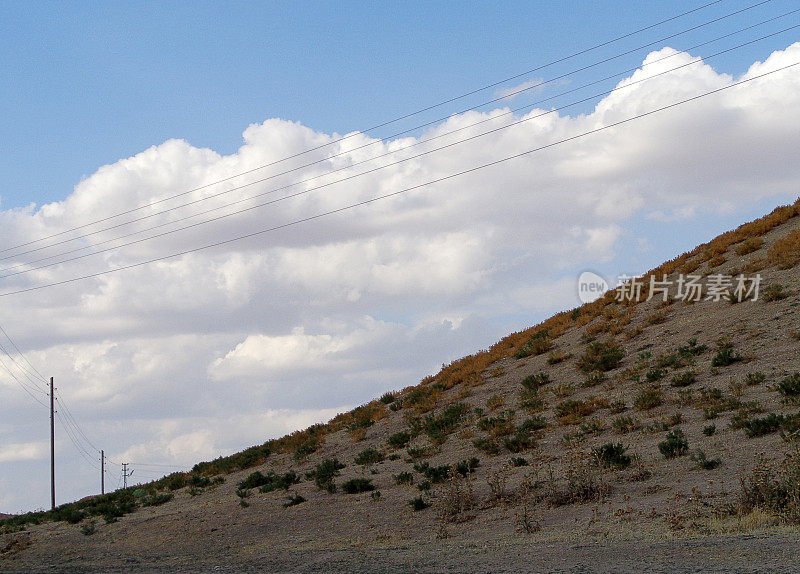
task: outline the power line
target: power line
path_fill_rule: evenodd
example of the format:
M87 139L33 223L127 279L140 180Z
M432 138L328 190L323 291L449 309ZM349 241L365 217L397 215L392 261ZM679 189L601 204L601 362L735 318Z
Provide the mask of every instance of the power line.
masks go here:
M800 63L796 62L765 73L732 83L726 86L695 96L588 131L519 153L416 185L311 216L306 217L268 228L202 246L139 262L73 278L0 294L1 297L30 292L118 272L208 249L228 244L307 222L362 206L471 173L581 138L649 116L750 82L796 66Z
M144 209L260 170L338 143L358 135L398 122L500 85L504 83L547 68L593 51L680 18L721 2L723 0L716 0L693 9L598 44L504 79L454 97L399 117L347 135L332 141L257 167L159 200L84 224L35 240L0 250L2 253L66 234L83 228ZM614 57L576 71L581 71L651 45L747 11L768 3L774 0L765 0L681 32ZM438 119L391 136L395 137L442 120ZM478 107L507 98L509 93L502 97L480 104ZM543 83L513 92L517 93L543 85Z
M526 117L512 123L398 160L355 174L278 198L178 228L48 264L31 267L22 271L0 275L0 279L28 273L119 249L194 228L293 198L385 169L503 130L522 124L596 98L629 88L683 68L697 64L756 42L800 27L795 25L715 53L700 60L695 60L615 88L607 92L597 93L582 99L552 109L537 115ZM519 108L431 138L408 146L400 150L396 150L334 170L320 176L316 176L238 200L221 206L119 237L99 242L93 245L51 256L25 264L18 264L17 267L65 255L122 239L213 212L280 191L341 171L391 155L475 126L513 113L523 108ZM641 66L652 65L680 54L676 53L658 59ZM633 68L592 83L597 83L639 69ZM587 87L582 86L552 97L556 97ZM800 12L800 8L789 13Z
M76 253L172 225L261 197L349 169L388 156L411 149L488 122L494 121L517 112L600 83L616 78L679 55L681 53L675 53L608 76L603 78L537 101L447 132L442 133L406 146L363 160L277 188L218 206L119 236L33 260L5 267L1 272L6 272L0 279L30 272L82 258L91 255L108 251L109 249L94 252L86 255L12 273L6 273L12 270ZM245 184L170 208L89 233L3 258L1 260L39 251L88 237L183 208L267 181L279 176L328 160L333 157L354 151L348 150L321 160ZM791 11L687 48L683 51L693 50L798 12L800 8ZM795 28L790 27L705 57L705 61L725 53L782 33ZM588 101L606 93L604 92L559 107L545 113L551 113ZM197 224L167 232L169 234L196 226ZM109 248L116 249L135 243L134 242ZM498 129L506 129L521 122L516 122ZM265 205L261 204L242 211L247 211ZM224 216L228 217L243 212L238 211ZM407 161L421 156L414 156L400 161ZM378 142L373 142L359 147L366 147ZM397 164L393 163L381 167L381 169ZM696 63L692 62L672 70ZM201 223L214 222L216 218ZM664 73L645 79L646 81ZM520 120L528 121L536 117ZM639 81L624 86L633 85Z
M22 352L4 328L0 324L0 331L9 341L13 347L17 352L30 367L33 371L39 378L43 382L47 383L47 378L43 376Z

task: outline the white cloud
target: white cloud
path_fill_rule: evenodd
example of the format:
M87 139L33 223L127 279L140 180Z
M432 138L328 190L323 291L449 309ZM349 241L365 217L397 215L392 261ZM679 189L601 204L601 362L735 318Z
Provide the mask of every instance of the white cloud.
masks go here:
M159 263L3 300L3 323L38 366L48 365L75 415L109 452L153 462L177 460L184 464L254 444L363 401L387 389L408 386L444 362L492 343L501 335L575 303L574 271L603 263L610 274L627 266L616 259L622 236L634 237L642 250L661 243L670 221L720 217L734 209L745 211L766 198L788 199L800 186L793 158L800 142L800 69L794 68L672 110L357 209ZM236 216L116 251L1 280L3 292L89 274L275 226L416 185L566 138L735 81L702 62L636 85L630 83L694 58L665 48L646 57L650 64L619 84L627 87L604 98L592 113L571 117L536 109L523 116L503 115L507 109L457 114L419 137L383 143L360 133L330 147L343 155L328 159L329 148L213 187L205 185L339 138L280 118L247 127L241 149L227 156L174 139L102 168L76 185L68 199L36 208L0 211L0 245L15 245L193 189L184 197L140 210L140 216L275 175L270 179L204 202L82 240L84 246L183 216L202 221L201 211L238 199L237 209L371 169L353 164L389 152L382 165L410 155L402 147L464 127L458 134L420 145L414 153L522 119L530 120L468 143ZM29 399L5 376L0 399L12 407L4 436L10 444L24 445ZM745 79L800 59L800 43L751 66ZM253 195L320 175L318 179L253 200ZM279 176L280 171L318 160L319 164ZM30 261L21 255L0 266ZM345 168L340 174L324 176L330 168ZM674 252L686 250L677 237ZM469 124L494 117L478 128Z
M41 459L45 457L49 451L49 447L48 443L42 442L30 442L24 443L9 444L0 446L0 463L5 463Z

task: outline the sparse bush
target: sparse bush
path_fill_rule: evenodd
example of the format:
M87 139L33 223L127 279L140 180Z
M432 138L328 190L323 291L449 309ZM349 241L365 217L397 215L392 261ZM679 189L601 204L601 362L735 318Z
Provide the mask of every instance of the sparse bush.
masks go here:
M157 506L167 503L173 499L174 495L170 493L166 493L162 494L156 494L146 497L142 499L141 503L142 507Z
M673 376L671 382L671 386L676 387L685 387L695 383L697 380L696 372L692 370L688 370L684 372Z
M663 398L662 390L658 387L654 387L648 389L642 390L637 396L634 402L635 407L640 410L650 410L662 404Z
M780 284L774 284L776 285L771 285L765 288L761 291L761 299L766 302L772 302L784 299L792 295L793 293Z
M612 490L611 486L603 481L602 477L598 474L597 469L592 467L586 460L576 460L571 462L566 471L565 485L560 488L553 479L550 480L549 491L546 496L547 503L556 507L570 504L592 502L606 497Z
M531 412L538 412L544 410L545 406L545 402L536 389L523 389L519 395L520 406Z
M655 368L648 371L645 376L646 381L650 383L654 383L658 381L664 377L666 373L666 370L662 368Z
M519 359L531 356L540 355L548 351L553 347L552 343L548 338L546 331L539 331L532 336L515 354L515 358Z
M637 418L627 415L616 418L612 423L612 427L617 433L624 434L634 431L640 428L640 422Z
M770 249L768 256L768 260L770 264L775 265L780 269L789 269L800 263L800 231L795 231L776 241Z
M776 388L782 397L784 402L797 402L800 397L800 372L795 372L794 374L784 377L776 386Z
M380 397L380 402L384 404L390 404L394 402L396 398L395 394L392 392L387 392Z
M282 505L285 508L298 505L304 502L306 502L306 498L298 494L294 494L287 497L287 502Z
M95 521L90 521L89 523L82 525L80 529L82 534L86 536L92 535L96 533L96 526Z
M513 467L519 467L526 466L529 464L527 460L525 458L521 457L513 457L509 460L509 464Z
M563 353L562 351L557 350L550 353L548 357L547 361L549 365L554 365L562 362L570 358L571 355Z
M345 494L356 494L375 490L374 484L372 484L371 480L363 478L355 478L344 482L341 486L342 490Z
M595 342L589 345L578 361L577 365L581 370L588 371L597 371L604 372L612 370L618 367L624 356L624 352L620 346L613 340Z
M384 453L372 447L369 447L358 454L355 458L354 463L360 465L366 465L375 464L381 462L385 459Z
M536 390L541 386L548 384L551 382L550 378L548 374L544 372L539 373L530 375L524 378L521 383L523 387L527 389Z
M766 381L766 374L759 372L748 373L745 377L745 383L749 386L754 386L759 385Z
M613 468L622 469L628 467L631 463L631 457L625 453L626 447L620 443L607 443L591 451L593 455L601 466L608 468L615 467Z
M736 254L740 256L744 256L754 252L761 248L764 244L764 240L760 237L754 237L747 239L738 245L735 250Z
M513 433L515 429L513 421L514 415L514 411L505 411L496 417L486 417L478 420L477 424L477 428L482 431L488 432L491 437L500 437L507 436Z
M473 445L476 449L481 451L488 455L495 455L499 454L500 450L500 446L494 439L484 438L478 438L473 440Z
M786 521L792 524L800 524L800 451L795 449L786 455L781 464L776 466L762 459L749 476L741 479L742 490L740 496L741 509L743 513L748 513L758 508L775 513Z
M422 458L430 456L431 454L427 448L421 447L410 447L407 449L407 453L412 460L416 460Z
M708 425L703 428L703 434L706 436L713 436L716 432L716 425L711 424L713 425Z
M665 441L660 442L658 446L659 450L664 457L669 459L684 455L688 452L689 446L688 442L682 430L680 429L676 429L668 433Z

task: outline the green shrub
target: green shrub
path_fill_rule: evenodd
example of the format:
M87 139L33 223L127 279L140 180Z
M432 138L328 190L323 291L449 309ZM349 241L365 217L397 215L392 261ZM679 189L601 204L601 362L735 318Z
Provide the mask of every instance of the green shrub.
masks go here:
M211 483L211 479L207 477L196 474L190 474L187 482L189 486L196 488L203 488L209 486Z
M431 466L430 463L425 462L414 464L414 470L424 475L426 479L435 484L444 482L447 478L450 471L450 465Z
M396 399L395 393L391 392L387 392L380 397L380 402L384 404L389 404L393 403Z
M745 377L745 382L748 386L752 386L759 385L766 381L766 375L761 372L754 372L748 373Z
M687 345L678 348L678 354L683 357L688 358L694 357L698 356L702 354L707 350L707 346L704 344L698 344L698 341L695 337L689 340Z
M269 470L266 475L256 471L243 480L238 483L238 488L242 490L256 488L260 488L261 492L270 492L279 489L287 490L292 485L300 482L300 478L293 470L281 475Z
M615 341L611 340L594 342L587 347L584 353L579 359L577 365L580 369L587 372L592 371L597 371L604 372L609 371L617 367L624 357L624 351Z
M789 415L771 413L764 417L747 420L743 422L743 427L748 437L753 438L762 436L779 431L790 434L796 432L800 426L800 413Z
M167 489L174 491L183 488L188 485L188 481L187 474L182 472L176 472L178 473L173 473L165 477L165 485Z
M405 471L393 476L395 483L399 485L404 484L413 484L414 480L413 473L406 471Z
M312 472L308 473L308 477L314 479L315 484L320 490L324 490L332 494L336 492L336 486L334 480L335 477L339 476L341 469L345 468L345 465L340 463L336 458L324 460L316 466Z
M412 437L410 433L405 431L401 431L390 435L386 443L392 448L398 449L405 447L410 441Z
M593 455L601 466L608 468L614 467L620 469L625 468L631 464L631 457L625 453L626 447L619 443L607 443L592 450Z
M655 368L651 369L646 373L645 378L647 382L652 383L656 382L663 378L666 374L666 370L662 368Z
M480 465L478 458L473 457L467 460L464 460L456 464L455 468L455 472L464 477L474 472Z
M96 533L96 528L95 521L90 521L89 523L82 525L80 530L83 535L88 536L92 535Z
M456 403L445 408L442 412L437 415L429 415L426 419L424 425L425 431L435 444L440 444L446 441L448 435L455 431L463 416L469 412L469 406L463 403Z
M742 356L737 352L731 348L720 348L716 355L712 360L712 367L728 366L737 362L742 361Z
M660 453L667 459L685 455L688 451L689 447L688 442L682 430L680 429L676 429L668 433L665 441L660 442L658 446Z
M417 496L417 497L409 501L409 504L415 512L424 510L432 506L421 497L423 496Z
M375 448L369 447L358 454L355 458L354 463L360 465L368 465L382 462L385 458L385 454Z
M509 460L509 464L514 467L519 467L526 466L530 463L524 458L520 457L513 457Z
M346 494L356 494L364 492L373 491L375 488L370 480L363 478L355 478L345 482L341 485L342 491Z
M706 436L713 436L716 432L716 425L712 424L712 425L705 426L703 429L703 434Z
M712 470L718 467L721 463L721 459L708 459L706 453L702 450L698 450L690 456L691 460L697 463L698 467L704 470Z

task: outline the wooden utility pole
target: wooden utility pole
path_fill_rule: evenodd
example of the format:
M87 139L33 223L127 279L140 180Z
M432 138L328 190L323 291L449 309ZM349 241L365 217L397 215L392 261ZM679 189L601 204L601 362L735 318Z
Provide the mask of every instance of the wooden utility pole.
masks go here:
M52 509L55 509L56 504L55 485L55 458L54 435L54 379L52 376L50 379L50 435L51 457L51 503Z
M100 450L101 458L101 494L105 495L104 480L104 450Z

